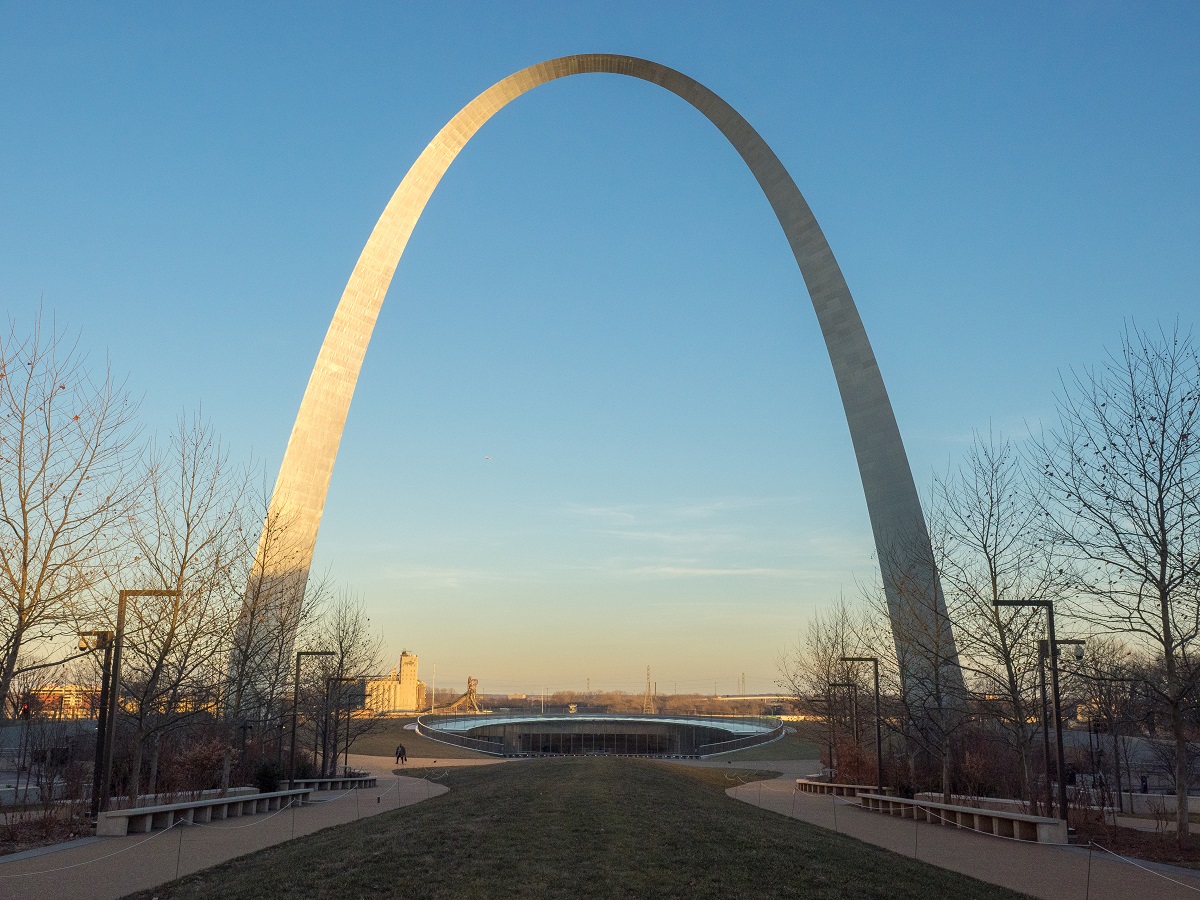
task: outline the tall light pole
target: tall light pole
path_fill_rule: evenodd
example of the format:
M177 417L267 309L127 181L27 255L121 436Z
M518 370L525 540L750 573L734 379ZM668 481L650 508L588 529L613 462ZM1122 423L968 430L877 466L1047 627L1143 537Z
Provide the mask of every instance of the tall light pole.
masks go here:
M884 791L881 726L880 691L879 670L879 661L877 657L841 657L841 662L858 663L870 662L873 666L874 686L876 746L877 758L877 786L880 791Z
M93 821L98 818L102 788L104 750L107 745L108 703L109 693L111 689L111 670L114 632L110 631L83 632L80 641L81 645L88 643L87 637L95 637L95 649L103 649L102 676L101 689L97 714L97 731L90 816Z
M296 661L293 700L291 715L291 736L288 775L289 789L294 781L297 732L297 718L299 695L301 658L307 656L332 656L336 654L332 651L299 651L296 655Z
M1068 811L1065 775L1065 759L1061 715L1061 703L1057 665L1057 647L1060 642L1056 640L1053 604L1049 601L1011 601L995 600L995 606L1042 608L1046 610L1052 697L1052 711L1056 736L1056 757L1058 781L1057 799L1060 819L1066 822L1068 818ZM1081 642L1071 641L1077 645Z
M110 688L107 700L106 725L102 766L103 778L98 806L94 796L93 805L97 815L107 809L112 780L113 757L116 728L116 719L121 688L120 678L127 600L133 597L181 597L181 590L119 590L118 609L115 635L112 644Z

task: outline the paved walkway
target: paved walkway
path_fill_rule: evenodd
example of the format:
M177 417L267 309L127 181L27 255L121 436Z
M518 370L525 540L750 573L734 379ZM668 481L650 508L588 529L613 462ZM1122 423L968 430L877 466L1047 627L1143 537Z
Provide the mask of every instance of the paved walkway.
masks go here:
M394 776L392 759L350 755L351 766L374 773L379 779L378 788L313 794L316 802L275 812L124 837L91 838L0 859L0 900L111 900L297 837L417 802L447 792L447 788L426 779ZM437 768L484 763L491 760L438 760ZM408 767L420 767L434 761L409 758Z
M1095 849L1032 844L864 811L842 798L804 794L795 790L795 778L818 770L816 761L744 763L731 766L786 772L781 778L731 786L727 793L734 798L858 838L893 851L1046 900L1200 900L1200 874L1173 867L1152 865L1149 872Z
M118 838L92 838L0 859L0 900L110 900L321 829L410 804L447 791L435 782L393 775L397 768L390 758L351 756L351 764L380 777L378 788L320 796L318 803L261 815ZM797 793L793 779L818 770L813 760L757 762L713 760L690 764L718 768L753 768L786 773L778 779L742 784L731 775L730 796L952 870L1047 900L1200 900L1200 875L1165 866L1152 866L1172 880L1096 851L1039 845L1013 841L863 811L841 799ZM503 762L499 760L438 760L436 769ZM434 760L411 758L407 767L428 767Z

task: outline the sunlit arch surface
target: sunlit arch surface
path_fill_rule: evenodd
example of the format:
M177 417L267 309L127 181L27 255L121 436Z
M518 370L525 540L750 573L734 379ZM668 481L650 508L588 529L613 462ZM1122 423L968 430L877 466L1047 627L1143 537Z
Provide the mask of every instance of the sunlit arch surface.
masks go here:
M822 232L795 183L770 148L740 114L707 88L673 69L639 58L606 54L584 54L551 60L526 68L498 82L464 107L432 140L406 174L376 224L348 281L314 366L286 450L273 494L268 522L287 522L287 551L264 556L265 539L260 542L260 572L268 578L307 579L332 472L349 407L376 319L406 244L430 196L461 149L497 111L530 89L566 76L589 73L625 74L660 86L689 102L723 133L755 176L778 218L806 283L829 353L855 449L897 643L911 643L912 634L938 635L940 657L957 663L932 558L929 537L903 444L875 357L845 280Z

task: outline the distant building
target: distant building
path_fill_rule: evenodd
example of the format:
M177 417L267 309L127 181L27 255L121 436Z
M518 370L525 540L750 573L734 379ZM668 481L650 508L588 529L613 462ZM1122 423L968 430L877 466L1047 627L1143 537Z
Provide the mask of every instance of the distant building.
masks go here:
M99 707L99 686L74 684L58 685L42 685L30 694L31 708L40 715L67 719L92 718Z
M417 678L418 664L418 656L404 649L397 666L393 668L388 676L366 679L366 707L375 713L384 715L419 711L426 706L426 685Z

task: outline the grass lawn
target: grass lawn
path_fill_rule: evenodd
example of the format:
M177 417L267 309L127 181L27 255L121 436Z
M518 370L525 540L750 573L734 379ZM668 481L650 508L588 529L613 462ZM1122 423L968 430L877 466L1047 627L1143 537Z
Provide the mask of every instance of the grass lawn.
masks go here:
M484 759L493 757L467 749L426 739L411 731L404 730L404 726L415 721L415 717L386 719L378 731L357 738L351 746L350 754L393 757L397 744L404 744L409 758L452 759L463 759L467 758Z
M731 761L735 764L761 761L806 759L819 760L821 751L815 743L795 733L789 733L780 739L767 744L748 748L712 758ZM819 763L815 763L812 772L819 771Z
M443 770L450 793L416 805L327 830L268 849L133 896L141 900L195 898L426 898L693 898L792 897L819 900L876 898L926 900L932 896L989 900L1022 896L727 798L727 772L626 758L563 758Z

